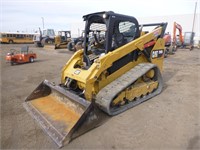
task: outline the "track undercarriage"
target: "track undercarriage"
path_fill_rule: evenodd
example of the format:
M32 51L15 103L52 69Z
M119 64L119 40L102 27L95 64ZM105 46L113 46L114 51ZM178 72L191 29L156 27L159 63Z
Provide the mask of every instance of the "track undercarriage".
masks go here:
M100 108L104 111L110 115L115 115L125 111L130 108L135 106L153 97L161 92L163 86L162 79L159 69L154 64L146 63L141 63L117 79L106 86L98 93L96 97L96 101L95 101Z

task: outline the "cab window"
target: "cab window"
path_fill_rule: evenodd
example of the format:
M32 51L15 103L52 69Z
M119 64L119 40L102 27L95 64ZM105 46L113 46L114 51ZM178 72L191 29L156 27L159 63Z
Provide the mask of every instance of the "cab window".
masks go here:
M119 32L123 34L125 40L128 42L132 41L135 37L136 33L136 27L134 23L129 21L123 21L125 22L120 22L119 25Z

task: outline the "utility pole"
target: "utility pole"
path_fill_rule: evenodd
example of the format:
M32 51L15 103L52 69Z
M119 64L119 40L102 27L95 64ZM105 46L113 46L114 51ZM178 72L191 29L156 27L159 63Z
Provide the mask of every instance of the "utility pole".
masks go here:
M196 15L197 2L195 2L195 6L194 15L193 21L192 32L194 32L194 28Z
M78 27L78 38L80 35L80 29Z
M44 28L44 19L45 18L41 17L43 26L43 30Z

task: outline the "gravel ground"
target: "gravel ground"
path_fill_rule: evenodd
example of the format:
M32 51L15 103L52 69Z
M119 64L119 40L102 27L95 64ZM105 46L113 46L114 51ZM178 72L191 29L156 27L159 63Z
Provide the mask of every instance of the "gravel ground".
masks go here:
M164 60L164 65L163 78L165 83L163 92L159 95L121 114L110 118L102 125L73 140L73 141L61 149L149 149L167 149L173 150L200 149L200 99L199 95L200 89L200 50L196 49L190 51L187 49L179 49L175 55L171 55ZM1 68L1 149L56 149L57 147L50 138L46 136L42 130L29 115L25 110L22 105L26 97L45 79L60 84L61 69L73 53L66 50L45 50L41 48L36 48L30 44L30 50L37 53L38 57L34 63L29 63L12 66L5 61L5 55L12 48L20 50L21 44L5 44L0 46Z

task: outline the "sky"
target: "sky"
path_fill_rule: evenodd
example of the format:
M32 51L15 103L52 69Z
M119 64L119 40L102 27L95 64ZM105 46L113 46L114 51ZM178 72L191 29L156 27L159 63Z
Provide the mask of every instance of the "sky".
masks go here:
M84 24L82 16L87 14L102 11L113 11L117 13L133 16L137 18L145 17L160 16L178 15L185 14L194 14L195 2L197 2L197 13L200 13L200 0L119 0L57 0L0 0L0 32L17 32L15 31L24 32L32 32L36 31L40 27L42 30L43 26L43 20L44 22L44 28L52 28L57 31L60 30L71 30L72 34L76 34L80 31L84 29Z

